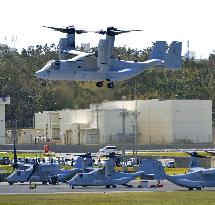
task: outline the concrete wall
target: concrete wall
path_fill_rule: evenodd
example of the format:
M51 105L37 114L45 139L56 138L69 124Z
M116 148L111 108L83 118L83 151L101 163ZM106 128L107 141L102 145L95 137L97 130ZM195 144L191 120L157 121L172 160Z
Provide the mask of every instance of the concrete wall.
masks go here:
M123 111L122 109L118 109L110 110L105 109L101 111L99 111L99 144L118 144L118 143L122 144L123 142L123 118L122 113L123 115ZM127 143L132 142L133 137L133 133L134 117L133 112L125 111L126 112L125 123L125 133L126 141Z
M212 101L210 100L173 100L171 101L172 123L172 137L173 137L172 141L176 142L185 141L183 142L203 143L207 143L212 142Z
M42 129L20 129L18 133L18 144L30 144L35 142L35 137L37 141L37 142L41 143L45 143L46 141L46 136L44 134L44 130Z
M10 104L10 97L2 97L1 95L0 100L0 144L5 144L5 106L6 104Z
M138 140L140 144L167 144L171 143L171 111L170 109L171 103L167 101L149 100L145 100L143 101L137 101L137 108L138 116L137 120L138 124L138 131L139 135Z

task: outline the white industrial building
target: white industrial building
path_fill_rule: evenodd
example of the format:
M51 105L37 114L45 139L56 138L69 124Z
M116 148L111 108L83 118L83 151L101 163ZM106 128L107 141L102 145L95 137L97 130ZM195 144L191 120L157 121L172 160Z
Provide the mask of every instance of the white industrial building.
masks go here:
M121 109L123 108L136 113L137 115L137 129L138 131L137 140L139 144L164 144L175 143L180 142L185 143L189 142L194 143L208 143L212 142L212 100L158 100L156 99L154 100L121 101L109 102L100 105L104 108Z
M35 129L44 129L47 139L54 142L64 144L116 144L125 142L128 143L132 143L136 140L138 144L166 144L182 142L183 143L208 143L212 142L212 100L157 100L135 100L133 101L121 101L105 102L97 105L92 104L89 109L76 110L48 111L35 114Z
M0 145L5 144L5 106L6 104L10 104L10 97L2 97L1 95L0 100Z

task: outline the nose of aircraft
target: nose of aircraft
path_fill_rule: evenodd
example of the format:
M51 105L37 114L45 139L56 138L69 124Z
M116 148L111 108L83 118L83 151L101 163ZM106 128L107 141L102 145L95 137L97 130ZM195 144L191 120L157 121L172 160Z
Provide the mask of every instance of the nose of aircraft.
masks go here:
M46 72L42 69L38 71L37 71L34 76L39 79L45 79L46 77Z

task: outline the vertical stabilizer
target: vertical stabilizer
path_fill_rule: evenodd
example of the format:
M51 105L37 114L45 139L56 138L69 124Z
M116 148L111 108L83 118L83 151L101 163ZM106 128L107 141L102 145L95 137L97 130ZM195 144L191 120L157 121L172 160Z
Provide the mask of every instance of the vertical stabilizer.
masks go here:
M166 177L166 175L163 167L160 161L156 160L141 160L141 163L139 171L144 171L144 175L153 175L154 177L154 179L159 180L164 180Z
M166 53L167 44L166 41L156 41L156 42L153 47L152 51L149 57L149 60L153 59L157 59L164 60Z
M170 45L167 53L165 57L165 65L167 68L174 69L180 68L182 65L182 59L181 55L182 49L182 42L174 41L173 41Z

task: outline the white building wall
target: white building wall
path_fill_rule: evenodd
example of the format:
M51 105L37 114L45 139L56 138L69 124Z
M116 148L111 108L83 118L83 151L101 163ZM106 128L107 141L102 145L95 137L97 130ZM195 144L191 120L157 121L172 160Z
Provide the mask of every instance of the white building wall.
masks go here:
M99 144L110 144L123 143L123 121L122 112L124 112L120 109L117 109L113 110L105 110L99 111ZM132 141L133 137L133 133L134 117L133 112L128 111L125 120L125 130L126 140L127 142Z
M138 129L139 135L138 140L140 144L150 144L171 143L171 111L170 106L171 108L171 103L167 101L151 100L145 100L143 101L137 101L138 123Z
M178 142L182 141L183 142L205 143L209 143L212 142L212 101L210 100L172 100L171 102L172 120L172 131L173 141Z
M5 144L5 106L4 104L0 104L0 144Z
M0 97L0 145L3 144L5 144L5 106L6 104L10 104L10 97Z
M127 109L129 111L134 111L135 109L135 101L111 101L109 102L104 102L100 104L99 105L99 109L110 109L108 110L115 109ZM90 106L90 110L92 108L96 108L96 104L91 104Z
M121 101L107 102L97 105L90 105L90 109L76 110L65 110L57 112L47 112L35 114L35 127L38 129L45 129L47 124L52 124L52 128L56 120L56 129L65 135L66 130L70 130L73 123L79 123L88 124L88 128L97 128L97 123L98 121L99 135L99 144L111 144L122 143L122 114L121 116L122 109L126 109L129 113L125 120L125 133L128 138L127 142L133 138L133 132L137 122L137 142L140 144L165 144L182 141L188 141L196 143L208 142L212 142L212 101L208 100L166 100L162 101L158 100L136 100L132 101ZM55 120L49 117L55 113L59 113L58 117ZM47 133L52 137L52 129ZM137 113L137 121L135 119L135 113Z
M45 111L41 113L35 113L35 128L38 129L43 129L45 133L47 128L47 138L50 139L61 140L65 138L65 134L67 130L71 130L72 128L72 124L76 123L83 124L88 124L92 117L91 118L92 111L89 109L84 109L80 110L71 110L51 111Z

